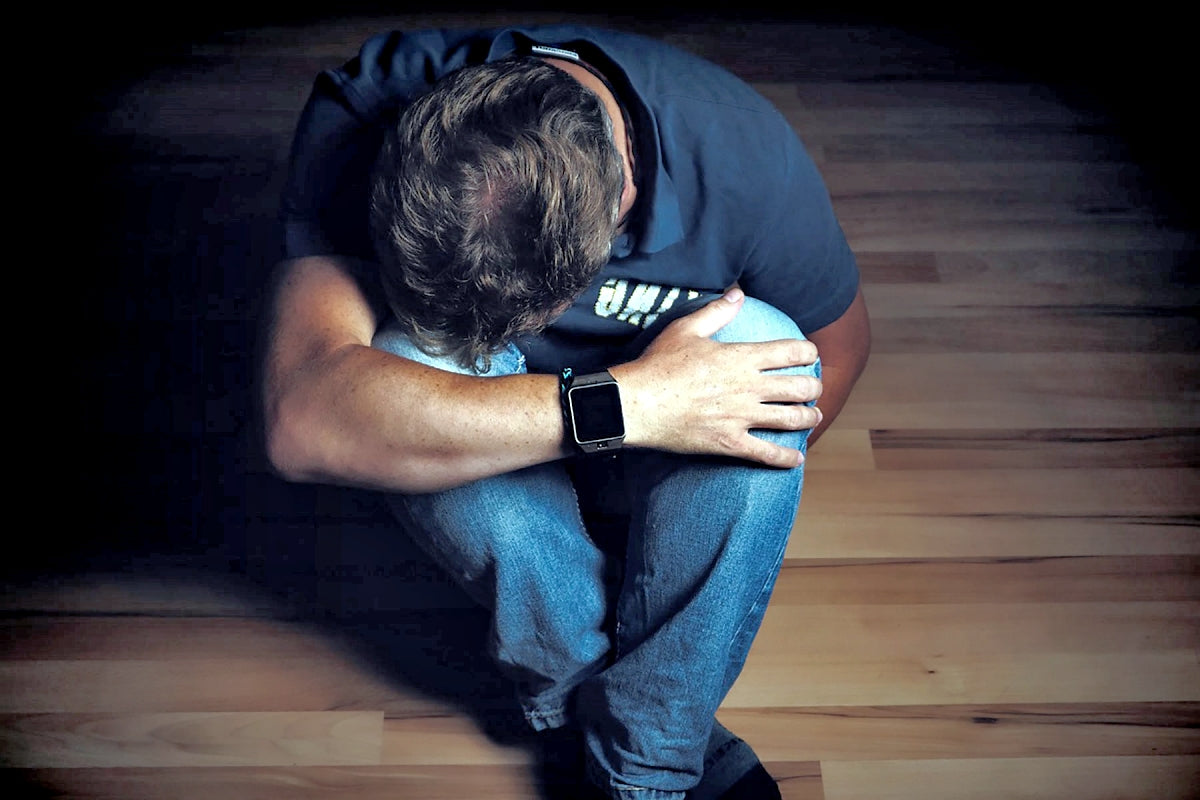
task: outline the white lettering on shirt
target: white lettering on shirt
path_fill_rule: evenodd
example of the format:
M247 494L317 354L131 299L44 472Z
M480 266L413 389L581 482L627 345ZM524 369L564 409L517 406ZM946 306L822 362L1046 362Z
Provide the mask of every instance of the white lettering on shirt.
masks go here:
M635 283L622 279L610 279L601 286L594 310L598 317L614 317L618 320L642 328L648 327L663 313L670 309L682 295L686 301L700 297L699 291L644 283Z

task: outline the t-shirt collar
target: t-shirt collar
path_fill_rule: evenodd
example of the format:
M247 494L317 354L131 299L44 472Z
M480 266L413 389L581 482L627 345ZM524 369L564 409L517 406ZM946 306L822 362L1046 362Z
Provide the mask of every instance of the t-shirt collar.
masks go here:
M574 36L570 42L585 42L600 53L621 75L605 73L619 102L624 105L632 120L635 134L636 155L640 162L639 198L630 221L629 230L614 242L614 257L621 258L631 254L635 251L648 254L660 251L682 240L682 225L678 193L663 164L661 144L657 123L651 110L644 98L644 93L603 46L583 36ZM495 61L519 51L527 53L532 45L540 44L569 49L569 43L543 42L532 37L531 32L515 28L501 30L493 40L486 61ZM589 63L595 70L607 65L593 64Z

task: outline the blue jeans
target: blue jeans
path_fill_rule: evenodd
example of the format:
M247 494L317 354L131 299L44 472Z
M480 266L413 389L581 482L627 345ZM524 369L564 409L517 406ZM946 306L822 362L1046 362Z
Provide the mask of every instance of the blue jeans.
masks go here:
M601 501L629 514L622 581L614 592L606 589L606 556L586 528L577 489L564 462L543 464L436 493L391 496L390 503L405 529L479 602L492 610L491 654L515 682L528 721L536 729L559 727L574 717L585 735L589 775L599 787L620 800L681 800L702 775L704 753L717 708L739 674L772 592L800 498L803 469L779 470L728 459L629 449L622 451L623 464L600 489ZM735 319L713 337L720 341L759 341L803 337L788 317L767 304L749 298ZM385 327L375 338L376 347L447 370L465 371L448 361L422 353L394 328ZM512 346L493 359L488 376L526 372L524 355ZM808 432L755 431L761 437L804 449ZM668 320L664 320L628 349L614 349L610 364L630 359ZM819 365L787 371L819 376ZM534 365L540 371L556 371L560 365ZM615 629L606 624L614 603Z

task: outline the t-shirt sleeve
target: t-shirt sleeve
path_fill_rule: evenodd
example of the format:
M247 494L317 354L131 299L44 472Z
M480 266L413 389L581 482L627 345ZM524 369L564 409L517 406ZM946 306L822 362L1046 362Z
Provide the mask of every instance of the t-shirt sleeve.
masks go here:
M854 300L859 286L859 274L855 258L835 214L828 190L812 159L789 127L783 137L785 168L775 172L780 177L773 187L764 187L768 197L774 197L773 206L764 216L764 224L743 270L741 285L750 295L769 302L789 315L805 333L818 330L840 318Z
M357 57L340 68L327 70L318 75L298 123L290 151L288 173L281 204L285 257L332 254L374 259L369 233L367 207L370 175L384 135L385 126L404 105L428 91L440 77L467 63L477 49L487 47L487 38L476 32L429 31L384 33L365 42Z

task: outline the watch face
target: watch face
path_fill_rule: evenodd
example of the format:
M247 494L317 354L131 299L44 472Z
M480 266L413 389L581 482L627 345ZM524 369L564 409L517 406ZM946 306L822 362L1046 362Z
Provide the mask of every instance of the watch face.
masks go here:
M624 425L618 384L614 382L570 388L569 395L576 442L581 444L618 438L624 436Z

